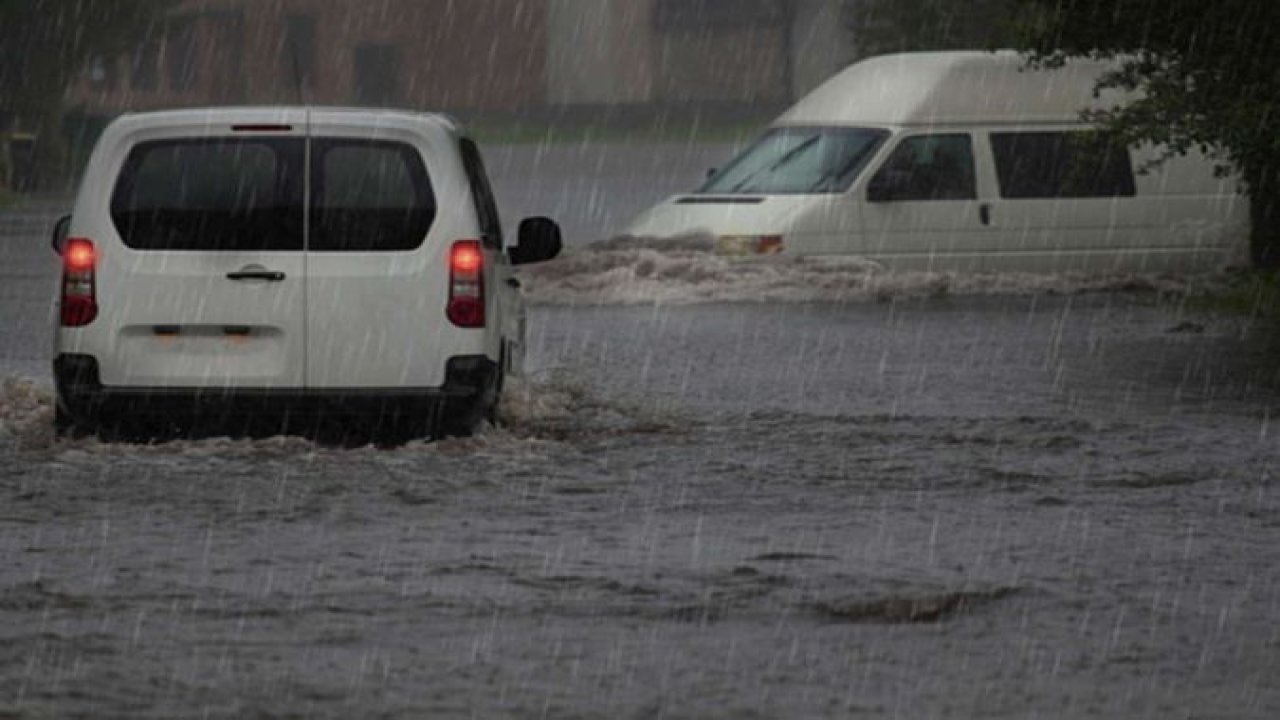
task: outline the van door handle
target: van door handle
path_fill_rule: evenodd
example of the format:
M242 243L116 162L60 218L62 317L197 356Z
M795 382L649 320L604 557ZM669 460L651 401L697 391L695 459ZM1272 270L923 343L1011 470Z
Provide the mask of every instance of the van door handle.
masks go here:
M991 205L987 203L982 203L979 207L979 214L981 223L985 226L991 226Z
M285 280L286 276L284 272L260 270L244 270L227 273L226 277L231 280L235 281L254 280L262 280L270 282L279 282Z

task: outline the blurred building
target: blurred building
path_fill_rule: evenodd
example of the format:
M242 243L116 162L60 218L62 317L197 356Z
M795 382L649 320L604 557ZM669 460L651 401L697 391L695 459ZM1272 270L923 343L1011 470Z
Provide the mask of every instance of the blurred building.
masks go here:
M854 59L853 37L844 20L843 10L849 0L550 0L548 23L547 99L551 104L571 106L628 103L724 105L785 104L801 96Z
M453 111L518 113L559 107L784 105L851 59L850 37L839 17L843 0L182 0L157 26L151 38L124 56L95 58L69 94L69 104L86 116L111 116L123 111L185 106L260 103L395 106Z
M71 102L97 114L193 105L300 102L334 105L380 105L490 109L512 109L542 102L546 33L544 2L498 0L254 0L184 0L170 13L149 40L125 56L96 58L71 93Z

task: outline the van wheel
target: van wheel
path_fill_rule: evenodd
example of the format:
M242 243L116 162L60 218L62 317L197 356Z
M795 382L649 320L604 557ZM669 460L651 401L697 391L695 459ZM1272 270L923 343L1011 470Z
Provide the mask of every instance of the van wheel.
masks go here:
M503 380L503 374L500 368L492 381L484 390L469 398L444 404L438 423L440 437L468 437L474 434L477 427L485 420L496 425L498 401Z
M487 405L485 412L485 418L492 426L497 427L499 426L498 412L504 388L505 380L505 358L500 363L496 377L491 392L487 393L488 397L486 401Z
M436 434L439 438L458 437L470 437L485 416L486 410L483 401L473 400L456 403L446 403L438 421L438 430Z

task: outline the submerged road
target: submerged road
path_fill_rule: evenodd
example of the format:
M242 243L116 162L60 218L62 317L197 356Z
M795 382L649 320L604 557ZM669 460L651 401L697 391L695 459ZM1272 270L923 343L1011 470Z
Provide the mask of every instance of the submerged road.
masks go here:
M1197 313L1151 293L961 295L911 292L846 302L534 305L530 319L531 377L508 393L501 426L474 438L388 450L323 448L298 439L185 441L151 448L50 440L46 318L53 270L41 228L11 214L0 218L0 701L0 717L164 717L1089 718L1272 718L1280 716L1280 377L1280 333L1263 324ZM508 150L499 185L540 172L573 184L528 150ZM636 203L636 172L603 196L595 222Z

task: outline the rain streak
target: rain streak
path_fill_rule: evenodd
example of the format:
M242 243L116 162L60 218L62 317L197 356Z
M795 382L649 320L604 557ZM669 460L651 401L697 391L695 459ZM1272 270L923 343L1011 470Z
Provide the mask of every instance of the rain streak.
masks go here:
M1280 293L1250 239L1250 197L1220 156L1196 154L1144 171L1149 146L1124 144L1081 120L938 121L1011 106L1024 87L989 69L985 96L920 89L833 111L823 83L842 72L910 73L964 87L972 65L1023 57L960 49L1024 45L931 2L867 0L593 0L141 2L132 11L94 0L0 1L0 58L32 79L50 62L3 25L21 22L33 39L104 27L118 42L66 41L77 64L50 74L68 89L52 101L0 69L0 573L0 717L887 718L1278 718L1280 702ZM208 106L321 107L340 105L445 113L477 141L508 253L525 241L521 218L552 217L564 234L558 258L508 267L524 303L523 372L503 376L497 406L469 433L387 439L355 432L319 437L225 431L142 439L59 432L53 356L67 350L67 263L49 247L58 218L115 203L114 180L80 185L96 139L119 113ZM318 135L295 158L309 181L271 176L273 192L299 197L297 218L270 227L302 236L313 259L326 221L372 243L403 228L386 158L360 166L343 206L323 147L385 148L409 136L394 128L351 144ZM416 252L446 252L466 181L424 150L421 178L435 203L421 249L368 252L340 244L311 270L347 251L351 267L399 256L371 287L396 283ZM189 268L177 245L137 250L113 229L93 241L118 258L165 253L169 269ZM433 299L395 297L427 337L443 337L446 308ZM213 160L150 192L187 202L218 176ZM103 312L155 310L145 291L119 296L103 278L94 297ZM386 350L346 341L329 346L338 367L372 366ZM371 334L382 317L346 303L373 291L306 301L340 309ZM984 17L1043 2L967 0ZM433 280L443 297L463 286L456 269ZM818 130L838 110L862 131ZM237 203L255 170L237 154ZM227 328L226 348L261 337ZM282 168L291 162L286 138L272 138ZM57 106L57 128L35 111Z

